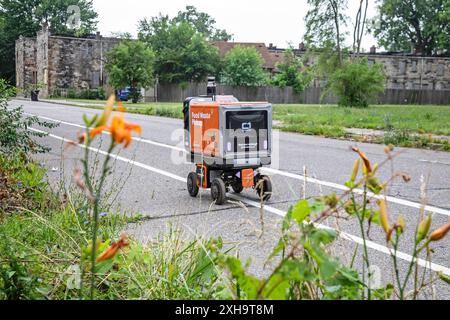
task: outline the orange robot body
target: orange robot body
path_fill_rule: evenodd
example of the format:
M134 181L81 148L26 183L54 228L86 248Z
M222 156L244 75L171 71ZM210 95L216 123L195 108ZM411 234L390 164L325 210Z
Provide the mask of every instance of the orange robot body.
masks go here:
M183 106L185 135L185 147L188 161L196 165L196 172L191 172L188 177L187 184L189 193L192 197L196 197L200 189L211 189L212 198L216 204L223 204L226 200L226 193L231 189L236 193L240 193L247 188L254 188L263 200L268 201L272 193L272 187L270 178L261 174L258 169L265 165L270 165L271 161L272 139L272 105L267 102L239 102L234 96L219 96L215 94L215 85L208 81L208 95L188 98L184 102Z

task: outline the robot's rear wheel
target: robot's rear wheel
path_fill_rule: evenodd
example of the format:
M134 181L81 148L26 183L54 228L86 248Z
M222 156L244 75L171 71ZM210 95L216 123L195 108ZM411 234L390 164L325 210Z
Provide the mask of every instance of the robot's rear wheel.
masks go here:
M259 197L264 201L269 201L272 195L272 183L269 177L267 176L261 176L257 183L256 187L256 191Z

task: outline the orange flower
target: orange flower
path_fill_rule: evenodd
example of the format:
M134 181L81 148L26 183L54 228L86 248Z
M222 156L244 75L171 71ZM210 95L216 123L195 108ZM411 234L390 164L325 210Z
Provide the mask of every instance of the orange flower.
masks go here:
M117 111L120 112L126 112L126 109L121 101L119 101L118 104Z
M95 136L99 135L100 134L104 131L108 131L108 126L104 125L97 127L90 130L90 138L91 140L95 138Z
M142 130L140 126L135 124L126 123L123 116L119 115L113 117L112 122L110 129L112 136L114 141L119 144L124 143L124 148L127 148L131 142L132 138L131 136L132 130L141 135Z
M134 124L129 123L125 123L125 128L128 130L133 130L139 135L143 134L142 133L142 131L141 126Z
M111 244L102 254L97 257L96 262L100 262L108 260L113 258L117 254L118 250L129 245L128 240L128 238L126 234L122 234L120 238L117 242Z
M141 136L142 130L139 125L125 122L125 121L122 115L117 115L113 116L111 125L109 126L104 125L91 129L90 133L91 139L100 134L104 131L110 132L114 141L119 144L124 143L124 148L127 148L130 144L132 140L131 132L134 131Z

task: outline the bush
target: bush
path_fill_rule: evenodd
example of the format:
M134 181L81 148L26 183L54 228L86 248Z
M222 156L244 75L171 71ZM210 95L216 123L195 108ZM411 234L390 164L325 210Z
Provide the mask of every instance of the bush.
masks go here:
M48 185L44 180L45 172L40 166L33 162L28 160L24 154L7 157L0 154L0 214L6 214L14 210L18 206L29 209L44 208L46 199L45 195Z
M299 93L303 91L310 83L312 79L311 73L307 71L300 59L301 58L296 57L292 49L290 49L285 52L284 57L284 62L277 65L279 72L274 78L271 82L272 85L280 87L284 87L289 86L293 88L295 93Z
M76 99L78 96L76 90L74 88L70 88L68 89L67 98L72 99Z
M346 62L330 76L328 84L329 88L339 99L339 106L356 107L367 107L371 101L375 99L376 95L384 91L384 84L385 78L382 69L382 65L378 64L369 65L367 58L363 58L356 61L350 62L351 61Z
M34 125L36 125L47 128L53 128L57 126L57 124L39 120L39 118L32 116L28 117L24 115L23 109L21 107L12 109L7 109L7 101L14 95L15 90L2 79L0 79L0 153L3 154L10 155L21 152L28 153L40 153L49 151L49 148L36 142L33 138L46 136L46 134L42 132L31 131L28 129Z

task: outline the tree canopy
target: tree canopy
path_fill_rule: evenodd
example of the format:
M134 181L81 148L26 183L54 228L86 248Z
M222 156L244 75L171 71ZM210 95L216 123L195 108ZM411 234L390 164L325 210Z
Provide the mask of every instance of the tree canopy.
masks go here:
M0 76L12 80L15 78L15 42L21 35L27 37L35 36L37 32L42 28L42 23L47 23L50 31L55 34L75 35L79 36L91 33L96 30L97 20L97 14L93 8L92 0L2 0L0 7Z
M342 29L346 26L348 17L344 13L347 7L347 0L308 0L309 9L305 18L306 26L306 32L304 36L305 42L311 47L321 48L327 45L333 44L335 46L339 56L339 60L342 65L343 59L341 53L343 43L345 34Z
M206 40L205 35L197 31L192 25L185 21L179 22L166 16L160 16L142 20L139 25L139 38L150 46L156 52L155 67L155 72L158 76L161 83L179 83L191 81L201 81L208 75L213 74L217 74L217 69L220 64L220 59L217 48L212 47Z
M284 54L284 59L282 63L277 64L278 73L272 81L272 84L276 86L283 87L289 86L293 87L294 91L298 93L304 90L306 86L310 83L312 79L310 73L306 69L303 64L300 58L296 56L292 49L287 49Z
M208 14L203 12L199 12L194 6L186 6L185 11L179 11L177 15L173 20L175 22L186 22L190 24L196 31L203 34L210 40L231 40L233 36L225 30L216 28L216 23L215 19Z
M263 68L263 59L257 50L252 47L245 47L237 46L228 52L225 58L225 65L222 76L222 79L224 83L234 86L258 86L266 84L268 78L266 73Z
M126 87L130 87L133 100L133 102L137 102L139 95L139 89L148 87L153 85L153 65L155 56L153 51L140 41L130 40L124 40L111 50L107 56L107 63L105 67L109 75L109 84L117 89Z
M436 53L440 50L449 51L450 45L450 0L412 0L408 1L398 0L381 0L379 3L379 14L373 21L372 26L374 34L380 45L391 51L409 51L412 45L418 53L430 55Z

